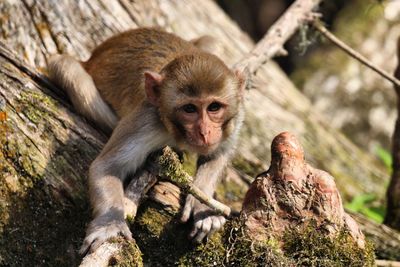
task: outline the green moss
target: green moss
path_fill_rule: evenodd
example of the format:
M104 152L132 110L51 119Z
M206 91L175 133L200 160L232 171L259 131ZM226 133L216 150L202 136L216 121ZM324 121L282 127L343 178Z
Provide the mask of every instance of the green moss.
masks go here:
M157 237L159 238L162 233L164 227L171 219L171 215L158 210L154 207L149 206L144 213L137 217L137 223L142 226L146 226L146 231L152 235Z
M186 256L186 266L219 266L223 264L226 266L290 266L293 262L289 259L285 258L282 252L276 245L276 241L271 239L263 242L256 242L247 236L243 229L241 219L236 219L227 224L224 231L217 235L215 239L198 248ZM202 259L202 255L206 255L208 256Z
M221 233L216 233L205 243L195 246L188 250L186 254L181 257L176 264L178 266L220 266L224 261L225 253L225 249L221 242Z
M191 245L187 238L190 225L183 225L178 222L178 217L159 210L156 204L145 204L144 209L139 212L134 228L134 236L143 253L143 265L155 266L279 266L373 266L374 258L372 246L368 243L365 250L359 248L348 233L343 231L336 237L331 239L311 226L300 229L299 228L288 230L283 237L274 237L271 232L271 237L262 241L256 241L248 237L244 229L242 219L238 218L227 223L224 229L212 235L207 242L197 246ZM282 249L281 244L285 244Z
M136 217L136 220L133 226L133 235L143 253L143 261L146 266L173 266L188 248L187 235L185 232L185 227L181 228L182 226L179 222L179 218L163 210L158 204L145 202L140 208Z
M192 179L184 169L177 155L171 148L167 147L163 149L163 154L159 157L160 171L160 176L166 177L183 189L188 186L189 183L192 182Z
M349 233L343 230L336 237L331 238L320 231L311 223L309 226L305 227L291 229L286 232L283 238L285 254L291 257L300 266L374 266L374 254L373 247L370 242L367 242L365 249L360 249Z
M77 266L80 260L77 252L84 236L85 224L90 217L87 199L76 199L68 198L68 193L62 191L45 183L43 177L46 177L46 181L50 181L53 175L48 168L48 161L33 144L29 137L21 132L12 117L8 121L7 136L6 140L0 144L0 249L0 266ZM10 115L14 113L10 111Z
M118 254L112 257L109 262L109 266L126 267L142 267L143 265L141 252L135 241L127 241L122 238L118 238L115 242L122 244L122 247Z
M12 193L0 186L0 198L8 205L0 207L0 218L3 224L0 234L0 266L77 266L80 260L77 252L84 236L85 224L86 220L90 217L86 203L77 203L64 206L48 192L44 183L39 180L34 183L32 188L26 189L22 196L20 193ZM1 186L4 182L0 181Z
M19 108L22 113L27 117L36 125L41 123L46 122L47 115L49 110L57 110L57 105L54 100L50 97L42 93L28 90L24 90L21 94L19 98Z

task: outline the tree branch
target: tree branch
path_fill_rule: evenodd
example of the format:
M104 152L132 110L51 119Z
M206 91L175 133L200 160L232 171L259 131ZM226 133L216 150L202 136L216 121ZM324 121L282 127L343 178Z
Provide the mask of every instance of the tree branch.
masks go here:
M122 247L122 244L118 243L117 243L106 242L101 245L92 253L84 257L79 267L104 267L109 266L109 259L120 251Z
M234 68L241 69L247 69L250 74L254 74L257 70L260 67L273 57L279 55L286 55L287 53L283 46L286 42L297 30L300 26L312 20L315 16L312 11L322 0L296 0L285 12L271 27L264 37L257 43L254 49L243 57L239 62L235 64Z
M345 43L339 39L326 28L319 20L315 20L312 24L315 29L317 30L329 40L341 49L350 56L357 60L383 77L398 87L400 87L400 81L395 77L384 70L380 68L373 63L362 55L353 49Z

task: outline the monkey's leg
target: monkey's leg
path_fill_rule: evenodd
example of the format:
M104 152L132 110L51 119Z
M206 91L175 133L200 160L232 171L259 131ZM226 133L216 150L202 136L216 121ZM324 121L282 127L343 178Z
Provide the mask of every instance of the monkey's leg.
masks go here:
M118 121L117 117L110 107L105 103L97 89L92 78L82 66L80 62L69 56L65 55L53 55L49 60L48 67L49 75L51 79L65 90L77 111L89 119L95 122L101 129L107 133L111 133Z

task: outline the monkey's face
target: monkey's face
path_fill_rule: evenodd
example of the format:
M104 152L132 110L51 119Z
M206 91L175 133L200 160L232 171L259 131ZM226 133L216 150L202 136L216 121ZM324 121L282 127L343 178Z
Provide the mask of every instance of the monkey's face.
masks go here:
M192 98L185 101L177 106L172 122L174 126L174 132L177 132L178 139L184 139L184 143L200 154L207 154L216 149L223 139L223 126L226 119L228 104L218 99L212 98Z
M154 105L158 106L161 119L168 130L173 136L179 146L204 155L213 152L224 140L230 136L235 126L235 115L237 114L242 96L241 91L243 83L236 73L230 71L223 62L214 56L207 54L196 54L181 57L174 60L160 74L149 72L145 73L146 78L145 83L147 98Z

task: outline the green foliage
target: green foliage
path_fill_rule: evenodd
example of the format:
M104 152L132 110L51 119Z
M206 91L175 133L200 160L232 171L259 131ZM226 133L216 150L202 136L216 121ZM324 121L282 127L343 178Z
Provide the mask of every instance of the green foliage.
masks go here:
M377 147L376 150L376 154L377 156L382 162L391 174L392 170L392 165L393 161L391 153L387 150L381 147Z
M350 202L345 204L345 208L351 212L360 213L364 215L370 219L378 223L382 223L383 222L386 210L382 203L376 200L379 198L373 194L362 194L354 197ZM376 155L382 162L385 166L389 172L392 172L392 156L390 152L382 147L378 146L375 151Z
M345 208L350 211L357 213L360 213L378 223L382 223L385 215L385 210L384 206L381 205L376 202L377 197L375 196L377 195L369 194L360 194L362 195L355 196L352 200L351 202L345 204Z
M386 212L384 205L378 201L377 202L378 197L373 194L362 194L354 197L350 202L345 204L345 208L351 212L360 213L364 215L370 219L378 223L382 223ZM392 156L390 152L382 147L378 146L375 151L376 155L381 161L385 166L389 172L392 172Z

